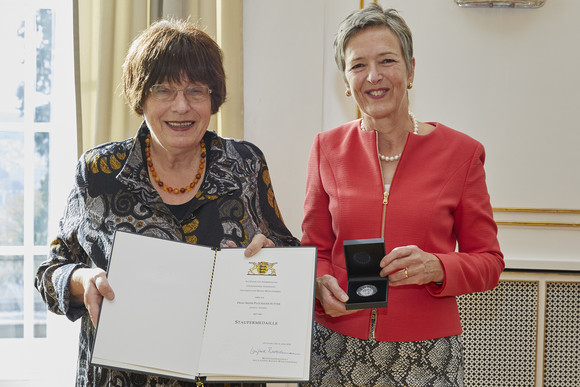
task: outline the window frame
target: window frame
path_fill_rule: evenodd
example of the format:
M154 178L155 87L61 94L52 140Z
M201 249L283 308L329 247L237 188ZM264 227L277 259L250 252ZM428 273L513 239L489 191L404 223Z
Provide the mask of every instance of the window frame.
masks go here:
M48 8L53 10L52 84L50 100L51 104L51 121L46 123L34 123L34 101L29 100L34 93L35 65L35 47L26 47L25 64L34 75L26 78L25 89L25 115L22 123L0 123L0 131L14 131L24 133L25 154L24 177L24 242L22 246L0 246L0 255L20 255L24 257L23 269L24 303L24 332L22 338L1 338L0 363L3 371L0 375L0 386L18 381L20 386L37 386L41 381L44 386L74 385L79 322L72 323L65 317L47 312L46 338L34 338L34 296L37 291L34 287L34 276L36 269L34 259L37 255L48 256L50 239L56 235L59 220L63 213L67 197L72 187L76 162L78 158L77 129L80 125L77 74L77 11L77 0L21 0L21 6L27 10L25 30L26 42L30 41L29 35L36 25L34 17L37 9ZM34 137L37 132L49 132L49 171L48 240L46 245L34 245L34 157Z

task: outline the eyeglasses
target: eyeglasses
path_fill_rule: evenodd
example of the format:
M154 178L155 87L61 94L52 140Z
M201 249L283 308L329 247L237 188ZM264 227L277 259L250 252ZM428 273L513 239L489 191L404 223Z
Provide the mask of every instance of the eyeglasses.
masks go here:
M155 84L150 89L151 95L157 100L163 102L171 102L175 100L179 91L182 91L185 98L191 103L205 102L212 92L212 90L204 86L190 86L184 89L177 89L164 84Z

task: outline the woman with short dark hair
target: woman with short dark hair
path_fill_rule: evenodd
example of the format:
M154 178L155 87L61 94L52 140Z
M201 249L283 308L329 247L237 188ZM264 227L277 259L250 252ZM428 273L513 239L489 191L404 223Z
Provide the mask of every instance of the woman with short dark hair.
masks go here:
M85 152L78 162L75 183L56 238L52 243L49 258L38 267L35 285L52 312L65 315L72 321L82 318L76 386L196 386L193 382L106 368L90 364L96 325L103 296L110 300L115 296L105 274L110 256L114 234L118 230L213 247L246 247L246 256L252 256L264 246L298 245L298 240L294 238L284 224L274 196L265 159L261 151L252 143L223 138L207 130L212 116L227 98L221 48L205 33L187 21L163 20L154 24L137 37L127 55L123 68L123 85L127 102L144 120L135 137L122 141L103 144ZM159 256L159 275L170 275L179 267L165 267L164 257ZM189 295L176 294L174 301L177 316L180 306L179 299ZM191 273L191 281L196 281L196 273ZM135 267L135 275L139 276L139 267ZM151 305L151 313L155 313L155 305Z

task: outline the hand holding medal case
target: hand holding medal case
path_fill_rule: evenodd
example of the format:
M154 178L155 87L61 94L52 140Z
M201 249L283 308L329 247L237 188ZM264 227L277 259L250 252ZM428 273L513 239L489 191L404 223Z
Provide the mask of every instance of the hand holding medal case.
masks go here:
M345 304L347 310L386 307L387 305L388 283L388 277L380 277L380 262L385 255L384 241L381 237L374 239L345 240L343 244L344 248L346 266L348 278L348 283L347 292L349 299Z

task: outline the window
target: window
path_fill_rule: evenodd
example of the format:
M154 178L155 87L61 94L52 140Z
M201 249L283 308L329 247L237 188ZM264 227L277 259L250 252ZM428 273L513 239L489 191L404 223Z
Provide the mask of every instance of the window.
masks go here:
M23 0L11 3L10 12L0 13L0 32L3 44L3 56L0 67L4 75L0 89L0 346L1 380L30 381L42 375L50 375L34 359L42 359L44 351L48 351L51 335L59 331L58 323L53 330L46 307L33 285L36 267L45 259L70 188L76 160L76 116L73 25L73 5L71 0ZM75 326L67 321L70 331Z

